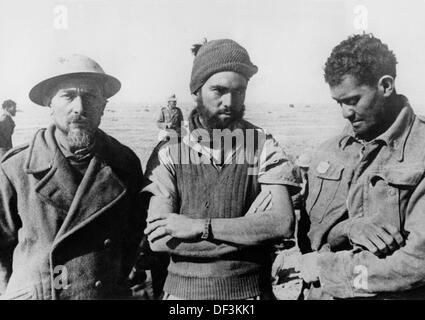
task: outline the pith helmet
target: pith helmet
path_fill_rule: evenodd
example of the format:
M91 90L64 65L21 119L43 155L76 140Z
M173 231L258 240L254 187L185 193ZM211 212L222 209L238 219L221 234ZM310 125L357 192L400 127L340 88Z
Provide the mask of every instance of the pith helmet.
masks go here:
M177 101L176 96L177 95L173 94L168 98L168 102L176 102Z
M45 106L46 102L46 98L49 94L51 89L56 85L62 81L74 78L93 79L102 86L105 98L109 98L118 92L121 87L120 81L114 77L106 74L100 65L92 59L83 55L75 54L58 58L48 71L49 76L44 80L34 86L30 91L29 96L32 101L38 105Z

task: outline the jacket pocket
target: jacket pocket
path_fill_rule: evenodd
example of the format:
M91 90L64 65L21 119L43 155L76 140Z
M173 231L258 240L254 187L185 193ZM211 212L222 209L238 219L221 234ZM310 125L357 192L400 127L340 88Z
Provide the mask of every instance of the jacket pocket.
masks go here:
M396 166L394 167L389 167L384 170L370 174L369 183L369 196L370 200L368 206L368 212L372 215L375 222L390 223L400 229L404 224L407 205L411 195L417 186L423 178L424 172L424 168L420 166L412 166L406 167Z
M342 173L344 169L344 165L334 162L321 162L315 167L311 168L311 174L309 174L309 179L311 179L311 183L309 183L309 194L306 201L306 209L312 221L317 222L321 222L326 214L327 211L333 201L341 183Z
M381 174L376 175L381 177L388 182L389 185L411 187L416 186L422 179L424 172L424 168L420 167L413 167L409 166L409 168L396 167L394 168L389 168Z

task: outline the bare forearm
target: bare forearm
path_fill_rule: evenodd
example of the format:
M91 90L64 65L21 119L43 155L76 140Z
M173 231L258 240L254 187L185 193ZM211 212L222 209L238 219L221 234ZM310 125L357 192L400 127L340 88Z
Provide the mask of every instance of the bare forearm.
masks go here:
M266 211L264 212L256 212L255 215L229 219L224 218L216 219L212 219L211 224L213 237L217 240L229 242L236 245L249 246L259 245L267 241L277 240L283 238L289 238L293 236L294 217L293 212L291 207L288 207L286 212L283 216L282 213Z
M216 257L239 250L240 247L260 245L265 242L285 238L290 238L293 234L293 228L294 220L292 212L292 208L288 207L289 213L285 215L277 212L269 211L257 211L254 215L237 218L219 218L211 220L212 241L201 240L205 219L190 219L196 238L191 240L185 240L167 236L151 241L151 247L153 251L166 252L185 256L212 257Z
M208 241L187 242L180 239L174 238L170 236L166 236L162 238L150 243L151 249L157 252L164 252L181 256L193 257L208 258L216 258L239 250L239 247L233 245L222 243L215 243Z

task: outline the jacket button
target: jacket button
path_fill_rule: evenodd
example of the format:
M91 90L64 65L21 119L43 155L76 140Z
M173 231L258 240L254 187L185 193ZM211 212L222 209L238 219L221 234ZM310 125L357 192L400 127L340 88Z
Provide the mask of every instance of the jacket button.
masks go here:
M394 188L391 188L388 193L389 193L390 196L394 196L396 192L395 192Z
M102 282L99 280L95 282L95 286L96 288L100 288L102 286Z
M105 239L104 241L104 245L105 247L109 247L111 243L111 240L109 239Z

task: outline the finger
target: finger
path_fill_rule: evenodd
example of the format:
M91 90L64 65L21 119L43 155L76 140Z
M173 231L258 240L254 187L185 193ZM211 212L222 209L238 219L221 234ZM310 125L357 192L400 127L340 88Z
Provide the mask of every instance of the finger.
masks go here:
M248 216L249 215L256 212L257 210L258 204L262 201L262 197L261 199L259 198L261 194L260 195L259 194L255 200L254 200L249 209L246 215Z
M149 242L153 242L167 235L168 235L167 229L164 227L160 227L158 228L148 235L148 240Z
M362 237L362 239L359 244L365 248L369 251L376 255L378 251L378 249L371 241L364 237Z
M266 211L267 207L270 205L271 205L272 196L270 192L264 199L261 203L258 208L259 211Z
M379 253L383 254L387 254L389 250L387 246L384 241L379 238L376 234L372 235L371 235L369 239L377 249L378 249Z
M157 220L165 219L171 214L167 213L163 213L159 214L156 214L151 216L146 219L147 223L150 223Z
M271 210L273 206L273 201L270 201L270 202L264 211Z
M256 198L253 203L252 206L254 208L254 212L258 211L261 205L265 200L268 197L269 193L262 191L264 192L260 192L260 193Z
M402 247L405 243L405 241L403 237L399 231L398 228L392 225L388 224L387 224L383 226L388 233L391 234L391 235L398 245L400 247Z
M279 278L280 273L285 269L286 265L286 257L283 256L285 255L279 255L274 262L272 266L272 277L276 280L280 279Z
M390 252L392 252L400 248L403 244L403 237L397 232L393 235L389 233L387 229L382 228L380 233L378 235L386 244Z
M396 241L393 237L387 230L382 227L383 228L378 228L378 232L377 235L386 245L389 251L391 251L391 252L395 250L399 247Z
M148 224L144 231L145 234L148 235L158 228L161 227L165 227L167 225L167 221L165 220L158 220Z

